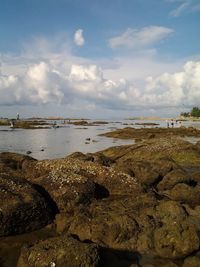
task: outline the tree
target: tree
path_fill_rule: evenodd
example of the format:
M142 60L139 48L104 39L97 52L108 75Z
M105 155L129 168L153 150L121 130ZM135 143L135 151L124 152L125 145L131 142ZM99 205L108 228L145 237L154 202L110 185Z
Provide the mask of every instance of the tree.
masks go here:
M182 112L180 115L184 117L189 117L190 115L190 113L188 112Z
M200 108L196 107L193 107L192 111L191 112L191 116L194 117L200 117Z

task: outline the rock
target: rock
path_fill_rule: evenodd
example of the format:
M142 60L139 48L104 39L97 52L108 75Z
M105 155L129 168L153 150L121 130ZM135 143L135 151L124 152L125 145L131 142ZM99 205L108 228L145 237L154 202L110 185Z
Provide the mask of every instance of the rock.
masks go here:
M142 188L137 182L135 178L121 172L118 172L111 168L105 167L93 162L78 160L74 158L68 157L67 158L56 160L46 160L37 162L32 170L32 175L31 177L30 172L26 178L32 182L36 183L45 188L45 189L51 196L57 204L60 210L64 208L70 200L75 203L80 203L82 199L85 201L89 200L95 196L95 191L100 189L109 195L126 195L137 196L142 192Z
M174 263L170 262L171 263L167 263L163 265L161 266L163 267L178 267L178 265Z
M31 154L32 152L31 151L27 151L26 154Z
M154 233L154 239L155 249L159 256L165 258L170 258L174 259L184 257L190 254L195 251L199 248L199 238L197 232L197 230L193 224L187 220L187 214L181 205L176 202L172 201L165 201L160 204L157 208L157 215L160 219L161 227L156 229Z
M103 166L106 166L109 167L111 166L116 162L110 158L105 156L101 153L96 153L94 154L90 153L84 154L80 152L76 152L67 157L69 158L78 159L82 161L88 161L97 163Z
M95 183L90 179L84 176L74 173L67 172L60 170L55 170L57 171L52 170L47 175L41 176L30 180L36 183L44 189L51 197L56 204L60 212L64 210L71 210L74 205L82 203L88 203L95 195Z
M0 202L0 236L19 234L39 229L50 223L53 219L55 214L54 213L46 199L29 183L25 180L20 179L6 175L0 174L0 197L3 201Z
M29 156L27 156L15 153L6 152L2 152L1 154L0 152L0 165L2 168L2 170L0 166L0 173L4 171L3 168L7 170L8 172L8 168L11 171L15 171L24 170L30 163L30 165L36 163L36 160Z
M143 185L150 185L154 183L159 177L159 173L157 171L153 170L152 166L149 162L143 161L136 161L129 159L126 160L117 162L116 169L126 173L137 179L138 183L140 183Z
M140 253L144 250L147 254L147 251L152 245L152 235L155 225L152 224L150 215L154 210L150 207L157 202L151 195L146 196L145 194L137 198L129 198L125 197L114 200L105 199L94 203L87 207L83 207L75 212L73 216L66 216L64 220L64 213L61 218L56 217L57 230L61 233L63 231L78 236L82 241L89 240L102 246L124 251L129 251L133 253L137 251ZM144 244L144 234L148 241ZM148 247L146 243L151 243Z
M44 241L41 241L37 243L27 247L22 247L21 254L18 261L17 267L36 267L34 266L40 267L49 266L54 267L52 266L61 267L67 266L74 267L93 267L98 266L99 260L98 247L94 244L83 243L71 237L67 236L59 236L61 237L50 238Z
M170 190L166 190L165 193L170 199L182 202L183 203L187 203L191 205L191 206L198 205L200 204L200 188L199 184L198 186L189 185L186 183L178 183Z
M193 256L189 257L188 257L185 259L183 264L182 267L200 267L200 258Z
M159 137L168 136L166 137L175 136L191 136L200 137L200 130L198 130L192 127L184 128L186 127L174 128L142 128L138 129L130 127L127 127L123 129L118 129L114 131L105 133L100 135L115 138L125 139L140 138L147 139L150 137L154 138L155 136L161 138Z
M163 177L162 181L160 181L157 187L159 191L166 195L171 199L173 200L182 201L183 203L187 203L191 205L196 205L200 204L200 186L197 172L192 176L182 169L178 168L169 173Z
M183 170L179 168L176 169L169 172L163 177L162 181L160 181L157 187L159 191L168 190L172 189L176 184L181 183L189 183L191 179L187 173Z
M200 142L199 140L196 144L197 149L200 149Z
M104 267L119 266L130 266L179 267L183 264L197 264L200 253L200 242L199 238L200 226L200 151L197 146L170 136L171 132L167 132L166 138L157 137L160 133L158 128L157 132L151 132L157 136L132 145L111 148L94 154L75 153L63 159L35 161L29 157L25 160L22 156L0 155L0 173L19 181L22 189L25 183L36 192L35 202L38 198L38 194L49 207L55 218L51 228L57 236L52 239L34 242L23 248L19 262L20 266L53 266L60 259L59 266L73 266L75 257L80 256L84 266L89 266L94 263ZM92 263L88 263L88 245L95 247L95 253L91 252L92 258ZM39 219L43 222L43 203L40 212L34 216L34 221ZM16 215L21 224L27 231L26 218ZM24 192L20 192L20 203L24 203ZM32 203L34 194L28 191L31 196L28 203ZM18 200L18 193L13 198ZM77 264L81 265L79 258ZM30 209L32 215L32 205Z
M190 143L172 136L171 137L167 137L148 139L141 142L136 143L136 144L117 147L112 147L100 152L110 158L117 161L123 161L128 159L133 160L137 160L141 161L142 160L151 161L166 157L170 158L172 160L177 164L183 166L187 166L187 165L191 166L200 165L200 150L195 147L197 146Z
M154 134L148 134L147 138L150 139L155 138L157 136Z

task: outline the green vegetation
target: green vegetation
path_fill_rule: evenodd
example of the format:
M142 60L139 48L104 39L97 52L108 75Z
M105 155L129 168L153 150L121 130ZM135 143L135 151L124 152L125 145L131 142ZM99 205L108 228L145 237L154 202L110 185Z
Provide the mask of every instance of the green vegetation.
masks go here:
M195 117L199 118L200 116L200 108L198 107L193 107L191 111L189 112L183 112L182 111L181 116L186 117Z
M196 107L193 107L192 111L191 112L191 116L196 117L200 117L200 108Z

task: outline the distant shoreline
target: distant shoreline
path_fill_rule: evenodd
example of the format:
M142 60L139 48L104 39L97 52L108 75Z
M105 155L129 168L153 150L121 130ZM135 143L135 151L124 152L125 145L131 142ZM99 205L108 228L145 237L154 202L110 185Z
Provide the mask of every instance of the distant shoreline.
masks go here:
M135 117L125 118L125 120L146 120L150 121L148 120L160 121L171 120L171 119L183 121L200 121L200 118L192 117L184 117L181 116L177 117L171 117L167 118L157 117Z

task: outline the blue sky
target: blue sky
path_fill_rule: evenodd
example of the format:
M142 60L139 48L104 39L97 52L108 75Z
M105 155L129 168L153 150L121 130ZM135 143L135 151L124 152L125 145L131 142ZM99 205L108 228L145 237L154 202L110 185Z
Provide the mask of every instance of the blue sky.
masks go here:
M99 1L95 0L42 0L0 0L0 116L12 116L16 110L31 115L54 115L51 109L58 115L67 115L78 116L82 115L103 117L106 111L107 116L152 115L159 113L161 116L176 115L183 107L187 109L198 104L197 100L200 95L200 83L198 79L200 68L200 36L199 32L200 18L200 0L103 0Z

